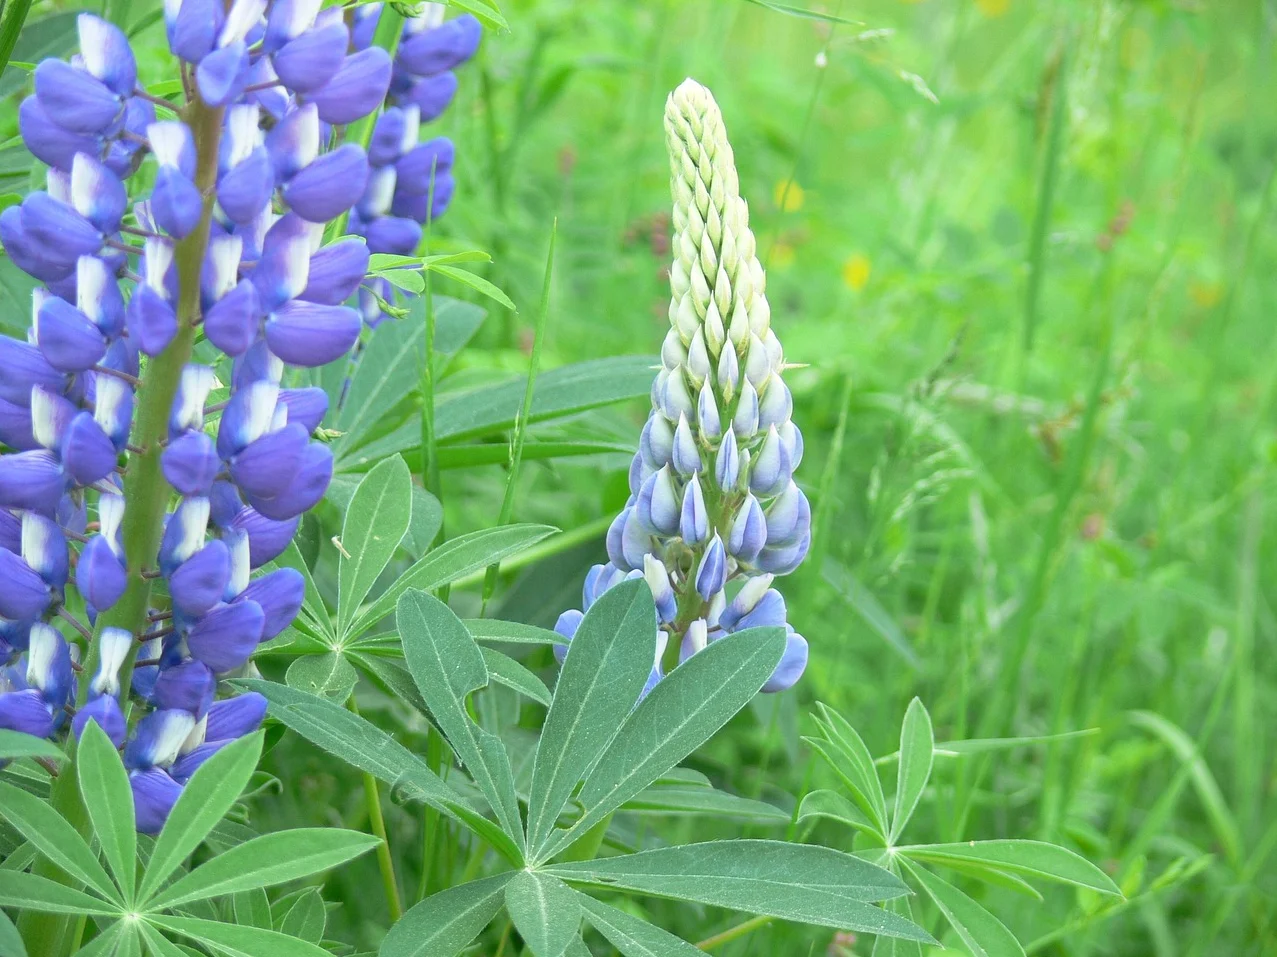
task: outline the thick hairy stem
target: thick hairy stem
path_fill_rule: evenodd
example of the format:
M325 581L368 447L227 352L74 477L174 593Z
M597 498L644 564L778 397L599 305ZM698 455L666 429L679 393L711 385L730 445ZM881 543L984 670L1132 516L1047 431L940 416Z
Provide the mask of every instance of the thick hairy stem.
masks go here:
M209 234L223 110L208 108L196 99L188 107L184 118L190 127L198 150L196 184L206 198L199 226L176 246L175 257L179 280L178 333L166 350L146 363L137 397L137 414L130 444L146 451L131 455L124 485L126 507L121 532L129 574L128 587L118 603L97 619L97 634L106 626L120 627L139 635L146 627L152 581L141 573L154 565L163 530L163 522L172 492L160 469L161 446L182 370L190 359L200 307L199 281ZM27 912L18 925L32 957L58 957L76 950L79 936L72 918ZM53 784L53 806L86 837L90 828L72 762ZM120 686L128 690L138 646L136 642L119 671ZM74 883L71 877L42 859L35 872L67 884ZM99 657L98 641L89 642L83 674L95 674ZM85 704L90 681L80 680L78 704Z

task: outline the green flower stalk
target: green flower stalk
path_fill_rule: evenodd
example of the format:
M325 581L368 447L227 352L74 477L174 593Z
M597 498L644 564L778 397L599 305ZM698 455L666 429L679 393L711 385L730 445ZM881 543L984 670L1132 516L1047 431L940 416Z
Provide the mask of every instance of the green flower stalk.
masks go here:
M804 453L801 434L792 421L792 396L781 375L785 367L782 346L772 330L765 280L721 113L709 90L688 78L666 100L665 123L670 159L674 233L669 332L662 346L662 367L651 390L653 407L630 470L631 498L607 534L609 563L591 568L584 588L584 608L615 583L638 575L648 580L658 607L658 652L649 686L662 678L662 656L671 636L678 640L680 662L705 647L707 643L741 628L765 625L786 627L790 646L764 691L784 690L798 680L807 662L807 642L787 623L785 603L773 580L798 568L810 546L810 507L792 476ZM573 610L561 615L556 629L570 640L584 612Z

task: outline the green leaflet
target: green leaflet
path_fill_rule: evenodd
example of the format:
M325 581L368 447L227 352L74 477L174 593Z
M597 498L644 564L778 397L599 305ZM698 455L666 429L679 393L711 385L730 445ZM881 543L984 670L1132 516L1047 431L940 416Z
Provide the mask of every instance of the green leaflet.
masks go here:
M983 907L957 888L920 867L910 865L906 861L906 866L911 874L923 887L939 908L945 919L971 951L973 957L1024 957L1024 949L1007 928Z
M337 628L340 638L347 635L350 624L373 585L390 560L408 530L412 504L412 479L402 458L396 456L385 460L366 475L354 493L344 517L341 540L342 547L338 564L338 583Z
M692 957L703 954L701 950L654 925L633 916L626 912L578 892L579 904L588 922L596 929L625 957Z
M517 872L511 871L491 877L455 886L428 897L413 907L390 929L381 946L379 957L453 957L472 942L501 909L506 887Z
M1065 848L1039 841L1006 839L946 844L902 846L896 850L909 860L946 864L951 863L986 864L997 870L1027 875L1088 888L1104 894L1120 895L1119 889L1103 871L1077 854Z
M317 655L305 655L296 659L290 664L285 676L286 685L312 695L324 697L339 702L347 701L356 684L358 677L345 652L332 651Z
M545 873L524 870L516 873L505 889L505 906L516 928L535 957L561 957L573 941L578 939L581 915L578 895L558 879Z
M663 848L599 860L551 865L545 870L565 880L712 905L830 927L885 934L931 942L930 936L920 927L868 903L898 897L909 892L903 882L882 868L829 848L772 841L738 840L710 842Z
M229 957L328 957L328 952L314 944L270 930L190 917L171 915L152 915L147 917L147 921L159 928L196 940Z
M569 646L536 751L528 807L528 845L542 861L549 855L542 854L559 814L577 784L602 757L639 696L653 666L655 647L655 612L650 590L643 581L626 581L605 593L590 607Z
M0 906L47 913L112 917L121 914L120 908L93 896L31 873L7 870L0 870Z
M396 619L407 665L434 719L492 807L505 832L520 845L524 844L523 826L508 755L500 739L476 725L466 713L466 696L488 684L489 674L482 653L461 622L443 602L421 591L408 591L397 604Z
M894 844L906 825L923 793L931 772L934 753L934 738L930 716L918 697L914 697L908 707L902 725L900 739L900 761L898 769L898 780L889 843Z
M106 899L123 904L120 894L88 845L76 830L46 802L24 790L6 782L0 782L0 814L32 844L47 859Z
M76 771L80 790L95 833L126 905L133 904L137 883L136 876L137 841L132 793L127 774L119 755L103 730L93 721L86 726L79 740Z
M41 757L59 761L67 759L65 753L51 742L32 735L6 729L0 729L0 759L6 760L27 757Z

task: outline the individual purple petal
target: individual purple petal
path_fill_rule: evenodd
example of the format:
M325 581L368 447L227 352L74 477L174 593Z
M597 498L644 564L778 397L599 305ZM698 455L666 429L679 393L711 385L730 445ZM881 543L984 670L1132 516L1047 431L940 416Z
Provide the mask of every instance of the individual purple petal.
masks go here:
M265 616L262 634L262 641L274 638L293 622L301 607L305 591L304 579L298 571L292 568L281 568L251 581L237 599L255 601L261 608Z
M266 312L272 312L300 294L307 285L309 274L311 235L312 226L299 216L290 214L282 218L270 228L263 241L261 256L250 277L258 291L261 308Z
M233 520L233 527L244 530L248 534L250 546L250 563L255 568L262 566L280 555L292 541L300 522L299 513L283 520L269 519L254 508L249 507L243 509Z
M56 521L33 512L26 512L22 517L21 555L26 564L32 568L50 588L60 591L65 587L68 573L69 557L65 536Z
M289 423L297 423L303 426L309 434L313 433L319 426L328 410L328 396L321 387L309 387L296 389L280 390L279 399L287 409Z
M808 662L808 644L804 637L791 629L787 635L786 646L779 663L771 676L761 689L763 692L770 693L786 690L791 687L800 679Z
M680 535L687 544L694 545L703 541L709 536L709 523L704 496L698 473L693 473L691 480L685 485L680 516Z
M91 412L80 412L71 422L64 437L61 452L64 466L76 483L83 486L91 485L108 476L117 464L117 451L113 443L95 420Z
M162 454L161 463L163 473L167 481L182 495L208 495L214 480L221 469L221 461L217 454L213 440L203 432L189 431L170 441Z
M12 508L30 508L47 515L53 514L66 487L66 477L57 458L48 451L34 450L0 456L0 506Z
M417 145L397 161L396 168L398 175L397 188L404 193L425 196L431 192L432 180L436 183L436 193L438 179L453 168L455 148L451 140L445 137L439 137Z
M344 64L349 38L345 25L339 21L331 21L323 25L307 30L273 54L272 63L276 74L286 87L297 93L309 93L323 86L332 80Z
M150 286L140 284L135 290L126 310L126 323L130 336L136 343L140 351L150 356L159 355L175 337L178 330L177 317L172 305Z
M39 448L41 444L36 441L32 429L32 413L29 405L18 405L0 396L0 443L16 451L26 451Z
M194 180L196 173L197 153L192 133L185 123L175 120L150 123L146 129L146 136L159 167L173 168L179 171L185 179Z
M217 605L194 625L187 637L187 645L193 658L203 662L216 673L224 673L238 668L246 662L260 641L265 618L261 607L253 600Z
M268 205L274 188L274 165L268 152L264 146L259 146L250 153L248 157L223 174L218 183L217 190L218 203L233 222L244 225L251 223Z
M273 497L284 491L295 477L301 457L309 442L309 432L299 423L291 423L248 444L230 460L230 473L233 481L251 501L254 497Z
M29 405L31 401L31 390L38 386L59 394L67 383L66 375L51 366L38 347L32 344L0 335L0 366L5 372L0 378L0 397L19 405Z
M407 125L403 109L392 106L386 108L377 119L372 136L367 149L369 163L374 167L382 167L394 163L401 155Z
M123 746L127 736L127 724L118 702L113 695L101 695L78 709L72 721L73 732L78 741L86 727L91 720L100 726L117 749Z
M0 509L0 548L17 554L21 554L22 542L21 544L22 525L21 518L7 509Z
M214 107L222 107L238 97L246 84L250 62L244 41L237 41L208 54L200 61L196 71L196 79L200 94L205 103Z
M558 618L553 630L565 638L566 642L561 644L556 643L553 647L553 652L557 661L561 664L566 657L568 647L567 642L571 641L579 627L584 615L580 610L571 609L564 612Z
M206 741L178 758L169 770L170 775L180 784L185 785L199 768L206 761L229 743L229 741L206 742Z
M37 96L31 96L24 99L19 106L19 131L28 150L38 159L50 166L69 172L76 154L96 154L99 149L98 141L91 135L68 130L54 121ZM6 251L10 247L6 241Z
M273 421L278 400L278 386L269 380L252 382L233 393L224 411L218 428L217 447L220 458L231 459L249 444L264 435L269 429Z
M811 535L809 526L793 544L774 548L766 547L761 551L756 561L757 567L764 571L779 575L790 574L803 562L810 547Z
M33 252L59 264L64 262L73 267L80 256L95 254L102 246L102 236L92 224L68 204L55 199L46 192L35 192L28 195L21 205L21 224Z
M54 726L52 711L39 692L33 689L22 690L0 693L0 729L30 734L40 738L48 738L53 734Z
M420 119L423 124L435 120L444 113L454 97L459 85L456 75L450 71L436 75L422 77L414 83L403 100L417 106L420 112Z
M321 120L333 124L348 124L371 113L385 97L390 83L392 63L389 53L378 47L370 47L345 58L341 67L330 81L311 96L318 107Z
M82 13L77 19L77 23L81 60L85 69L120 97L132 96L137 80L136 61L126 36L117 26L92 14Z
M256 286L248 279L243 279L229 292L207 310L205 314L204 326L206 337L223 352L232 357L242 355L255 341L263 314Z
M171 574L185 561L198 553L206 545L211 503L207 498L193 496L182 498L167 519L162 536L158 555L160 571L166 576Z
M189 712L197 719L204 716L212 702L217 680L206 664L193 659L188 659L173 667L161 668L152 692L152 699L157 707L167 709L178 709Z
M93 323L107 339L118 337L123 332L125 308L123 297L111 267L102 259L92 256L81 256L77 263L75 300L79 311Z
M129 776L135 810L136 829L143 834L157 834L161 831L182 791L182 785L177 782L165 771L159 768L152 767L145 770L132 771ZM186 5L194 0L185 0Z
M223 0L176 0L165 6L169 45L173 53L186 62L197 64L211 52L225 19Z
M273 128L266 137L266 146L274 165L277 181L283 183L309 164L317 157L320 143L318 110L314 104L305 104L291 110Z
M225 543L214 539L181 564L168 577L169 592L175 608L183 614L194 616L203 615L220 601L230 574L230 555Z
M170 235L179 240L191 233L199 223L203 209L203 201L194 183L174 167L163 166L158 170L150 201L152 213L158 225Z
M48 115L57 117L58 123L66 129L81 133L98 133L104 131L116 120L123 108L122 99L104 84L89 73L64 61L56 59L45 59L34 70L35 91Z
M456 184L451 174L443 173L436 177L433 187L433 192L429 195L415 195L400 191L396 193L391 206L391 213L398 216L404 216L422 222L437 220L445 213L453 195Z
M210 742L236 739L257 730L266 714L267 700L257 692L249 692L233 698L215 702L208 712L204 738Z
M0 616L13 620L29 620L40 616L49 605L51 600L50 589L38 573L27 564L21 556L7 550L0 550L0 580L5 584L0 590Z
M263 48L267 53L272 53L308 29L313 25L321 5L320 0L275 0L269 11L263 39Z
M82 550L76 568L76 587L87 603L99 612L109 609L120 599L127 585L127 570L106 539L100 534L89 539Z
M766 543L766 519L758 500L751 494L746 492L746 498L739 507L731 529L729 533L728 550L731 555L744 564L752 564Z
M279 496L269 499L252 499L252 504L261 514L276 521L284 521L297 516L313 507L323 497L331 480L333 469L333 456L328 446L317 442L311 442L303 453L301 465L289 488ZM250 547L252 542L252 534L250 529ZM254 558L253 565L258 564Z
M420 223L409 218L389 216L382 216L374 219L365 227L364 232L369 249L373 252L409 256L414 254L420 242L423 230Z
M104 356L106 348L106 339L96 325L72 305L64 300L50 295L39 309L35 326L35 340L41 351L52 367L67 372L76 372L89 369Z
M308 282L298 298L326 305L342 305L354 293L367 274L370 250L366 243L357 238L348 238L322 247L310 257Z
M726 555L720 536L715 533L701 560L697 572L695 584L698 593L704 601L708 601L725 586L726 578Z
M45 701L57 712L65 703L76 685L68 643L52 626L37 621L31 626L25 678L27 685L40 691ZM59 718L54 723L61 723Z
M479 22L472 15L466 14L429 29L423 30L405 39L398 48L397 57L400 63L415 75L428 76L451 70L473 56L478 47L482 32Z
M792 469L789 453L774 426L770 426L757 455L752 460L749 484L751 492L762 497L777 494L787 486L791 479Z
M809 503L797 484L791 481L787 487L770 503L766 512L767 526L767 547L773 547L791 544L810 530L811 516Z
M358 339L361 326L360 316L355 310L344 306L329 306L295 299L270 314L265 325L266 340L271 351L286 363L304 367L314 367L324 365L346 354Z
M134 395L131 386L120 378L104 373L97 373L92 377L93 387L94 420L112 443L117 452L122 452L126 445L132 417ZM108 346L108 354L100 365L104 365L112 350Z
M663 623L673 622L677 614L677 597L673 589L668 570L661 560L649 554L644 556L643 576L652 594L656 607L658 620Z
M99 161L89 155L81 153L75 156L71 167L70 188L71 206L101 233L113 233L118 227L128 203L126 190L119 177Z
M367 4L363 4L355 8L355 21L351 36L352 47L357 50L362 50L371 46L380 17L383 5L380 1Z
M328 153L321 155L291 178L284 188L284 199L298 216L313 223L324 223L349 210L358 200L364 191L368 175L368 164L362 149L355 144L347 143Z

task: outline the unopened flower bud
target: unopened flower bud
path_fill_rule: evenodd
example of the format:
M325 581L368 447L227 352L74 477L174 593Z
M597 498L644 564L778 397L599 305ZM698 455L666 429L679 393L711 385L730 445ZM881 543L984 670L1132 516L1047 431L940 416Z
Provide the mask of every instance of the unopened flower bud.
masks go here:
M687 476L699 471L702 465L698 444L690 426L686 415L680 414L675 432L672 461L675 469L680 475Z
M707 633L707 622L703 619L695 619L688 627L680 644L679 657L679 662L682 663L706 647L708 642Z
M697 412L700 437L707 444L712 444L722 433L722 427L716 398L707 378L702 386L698 398L698 407Z
M699 475L694 473L685 487L680 518L680 536L688 545L697 545L708 537L709 524L703 492L699 479Z

